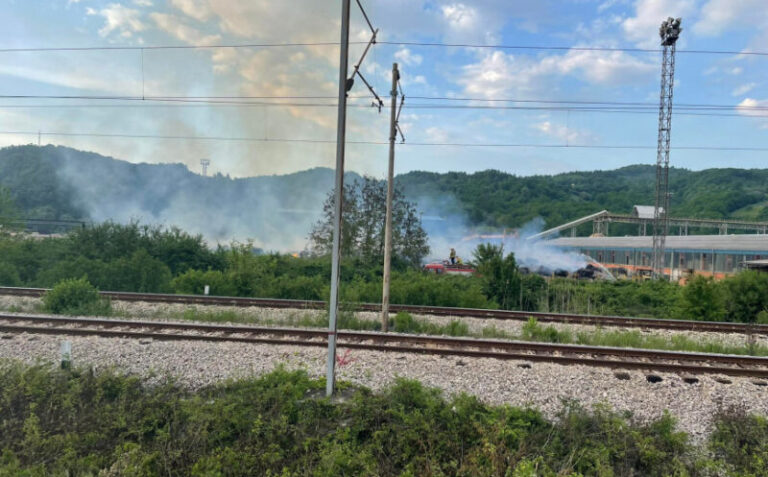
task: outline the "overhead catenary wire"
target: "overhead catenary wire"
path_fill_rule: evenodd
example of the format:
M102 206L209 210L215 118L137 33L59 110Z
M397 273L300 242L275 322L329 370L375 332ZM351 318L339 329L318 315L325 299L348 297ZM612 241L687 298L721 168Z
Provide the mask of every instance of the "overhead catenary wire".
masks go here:
M137 102L129 104L94 104L90 103L76 104L6 104L0 105L4 109L61 109L158 108L201 108L222 107L245 108L271 108L275 107L294 108L337 108L335 103L276 103L245 101L217 100L193 100L187 101L177 100L170 102L161 101L157 104ZM402 104L400 109L419 110L492 110L509 111L599 113L633 115L641 114L645 115L658 113L649 108L580 107L554 106L483 106L441 105L417 103ZM707 111L727 111L722 109L694 108L679 111L674 114L680 116L723 117L753 119L768 118L768 110L744 110L740 113L706 112ZM348 108L361 109L377 108L377 104L348 104ZM738 111L742 109L735 106L734 110Z
M34 135L68 137L87 137L141 139L179 140L218 141L284 143L335 144L336 140L326 139L296 138L275 138L236 136L165 135L114 133L78 132L30 131L17 131L1 130L0 135ZM406 142L402 146L429 147L502 148L534 148L557 149L609 149L638 150L655 149L656 145L626 145L552 144L526 143L466 143L434 142ZM763 152L768 151L768 147L706 146L683 146L672 147L674 149L681 150ZM350 140L347 144L361 145L384 146L388 145L388 141Z
M213 96L144 96L98 95L7 95L0 95L0 99L19 100L33 99L52 100L80 100L111 101L196 103L209 104L300 106L321 106L336 107L336 103L315 103L257 102L248 100L335 100L335 97L318 95L251 96L245 95ZM473 102L537 104L576 105L569 110L578 110L579 104L586 110L609 109L618 109L622 107L630 111L647 109L655 110L659 107L653 103L639 102L527 99L501 98L464 98L445 96L408 96L412 99L437 100L452 102ZM680 103L676 108L682 110L726 110L749 111L768 111L768 105L763 106L759 105L752 106L737 104ZM423 103L412 104L408 107L427 109L525 109L527 106L502 106L478 104L462 105ZM538 107L538 109L564 110L564 107ZM368 96L349 96L351 100L364 99ZM349 105L358 107L361 105Z
M100 51L139 50L185 50L271 48L312 47L324 46L333 47L338 47L340 42L334 41L322 42L250 43L215 44L163 45L152 45L140 46L128 45L45 47L15 47L0 48L0 53L35 52ZM460 48L514 50L567 51L644 53L660 53L662 49L650 48L620 47L600 47L557 45L526 45L457 43L406 41L377 41L377 44L395 46ZM768 57L768 51L742 50L679 49L677 54L722 55L736 55ZM351 41L349 45L364 45L369 42Z

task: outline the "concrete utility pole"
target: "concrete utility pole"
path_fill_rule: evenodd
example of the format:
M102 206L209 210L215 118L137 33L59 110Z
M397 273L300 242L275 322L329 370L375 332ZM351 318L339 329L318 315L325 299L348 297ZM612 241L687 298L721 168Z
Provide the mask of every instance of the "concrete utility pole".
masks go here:
M350 0L342 0L342 12L340 52L339 84L337 126L337 145L334 198L334 214L332 256L331 287L329 308L329 320L326 395L330 397L334 393L335 379L336 345L337 318L338 312L340 254L342 217L343 185L345 150L345 141L348 61L350 9Z
M382 331L388 331L390 288L391 266L392 238L392 207L394 186L393 182L394 178L394 169L395 145L397 130L397 104L399 72L397 63L393 63L392 74L391 109L389 157L386 208L385 233L383 281L382 308Z

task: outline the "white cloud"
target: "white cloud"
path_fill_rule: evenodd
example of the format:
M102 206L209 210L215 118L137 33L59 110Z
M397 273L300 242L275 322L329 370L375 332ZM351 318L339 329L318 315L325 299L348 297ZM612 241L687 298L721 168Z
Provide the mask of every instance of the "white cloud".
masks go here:
M694 26L695 31L703 35L719 35L725 31L737 28L740 29L747 25L764 24L768 19L768 12L766 12L766 4L764 0L710 0L701 8L701 16Z
M105 24L99 31L100 36L105 37L114 32L118 32L122 37L126 38L131 37L133 33L145 30L146 26L141 20L141 13L137 10L128 8L119 4L113 3L100 10L96 10L92 8L88 8L86 12L89 15L97 15L105 18Z
M149 15L158 27L180 40L186 43L191 44L210 45L221 41L221 35L206 35L198 30L183 23L181 19L173 15L158 13L153 13Z
M625 3L625 1L623 0L606 0L600 4L597 9L597 12L600 13L615 6L620 3Z
M740 96L745 94L749 92L757 86L757 84L753 82L751 83L744 84L736 88L732 91L732 95L735 96Z
M420 55L412 53L410 49L402 48L395 53L394 57L402 63L402 64L410 66L415 65L420 65L424 58Z
M150 7L154 5L153 4L152 0L133 0L133 3L138 6L146 7Z
M587 144L593 142L594 136L590 132L578 130L562 125L554 124L550 121L542 121L531 126L545 136L553 137L568 144Z
M171 4L176 8L180 10L185 14L199 21L206 21L212 16L212 12L208 5L207 0L171 0Z
M118 94L133 94L141 87L139 83L116 72L103 72L97 76L88 70L96 65L88 65L82 64L72 68L61 68L57 65L26 66L9 64L0 66L0 75L6 75L42 83L69 88Z
M751 98L746 98L741 102L739 103L736 109L738 113L744 116L755 117L764 117L767 109L768 109L768 100L759 100ZM757 120L760 125L760 129L768 129L768 121L764 119L762 120Z
M466 31L475 29L478 27L479 19L478 11L474 8L461 3L453 3L455 4L445 5L441 9L443 17L449 26L453 29L461 31Z
M656 72L656 65L644 62L623 52L607 52L570 50L567 54L534 59L524 56L517 57L500 51L488 52L479 62L465 66L459 82L468 94L489 98L513 94L523 96L532 91L538 91L551 87L551 82L559 77L571 76L593 84L609 84L614 85L641 82L651 78L651 73Z
M445 129L439 127L431 126L433 127L428 127L425 131L427 139L431 142L438 143L444 143L449 142L450 137L448 133Z
M684 19L695 11L695 0L675 0L671 2L667 0L635 0L635 15L624 20L622 26L624 32L627 39L644 48L654 48L659 47L660 42L658 30L662 22L669 17L680 17ZM685 20L682 25L685 29Z
M756 108L768 108L768 100L758 100L751 98L746 98L737 105L737 111L741 114L747 116L765 116L765 111L753 109Z

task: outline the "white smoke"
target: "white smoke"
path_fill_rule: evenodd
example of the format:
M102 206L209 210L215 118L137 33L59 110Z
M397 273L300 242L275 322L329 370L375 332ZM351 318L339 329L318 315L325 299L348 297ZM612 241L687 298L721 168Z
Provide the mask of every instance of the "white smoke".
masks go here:
M461 213L456 199L451 196L442 196L438 199L431 197L420 197L416 199L419 208L422 212L422 223L429 236L431 255L427 261L446 260L452 247L465 262L471 260L473 252L480 243L489 243L503 246L504 253L513 253L518 265L534 270L542 268L549 271L562 270L573 272L586 266L590 260L582 254L553 246L546 240L527 238L543 230L544 222L541 218L534 219L519 229L503 229L473 226L468 225L466 214Z

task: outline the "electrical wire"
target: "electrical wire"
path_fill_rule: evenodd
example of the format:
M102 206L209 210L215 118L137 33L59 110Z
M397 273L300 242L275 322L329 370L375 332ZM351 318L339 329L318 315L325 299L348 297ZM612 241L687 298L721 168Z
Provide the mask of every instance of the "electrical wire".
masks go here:
M102 50L107 51L124 50L128 51L151 50L184 50L207 49L221 49L274 48L320 46L340 46L338 40L329 42L260 43L193 45L103 46L69 47L34 47L0 48L0 53L29 52L96 51ZM427 42L406 41L377 41L377 44L396 46L431 47L491 49L522 50L561 51L612 52L646 53L660 53L662 49L648 48L614 47L602 47L527 45ZM768 56L767 51L733 50L676 49L676 53L689 54ZM351 41L350 45L368 44L367 42Z
M522 45L488 44L452 43L432 42L419 42L407 41L403 42L393 41L379 41L380 44L399 46L438 47L447 47L493 49L533 50L570 51L605 52L659 53L661 49L616 47L596 47L562 46ZM699 54L726 55L739 55L768 56L768 52L743 50L744 51L726 50L694 50L676 49L676 53Z
M336 107L336 103L308 103L247 101L252 99L269 100L335 100L336 96L302 95L285 96L117 96L67 95L0 95L0 99L20 100L24 99L73 100L152 102L251 105L278 106L307 106ZM409 96L409 98L431 101L436 100L452 102L474 102L573 105L566 108L570 110L579 110L620 109L629 111L658 110L658 105L654 103L631 102L528 99L498 98L463 98L444 96ZM768 111L768 106L753 106L714 104L679 103L675 105L675 111L694 110L698 111L713 110L761 111ZM423 109L524 109L529 107L520 106L470 105L435 104L429 103L418 103L408 106ZM565 107L554 106L534 107L540 109L565 110ZM349 100L368 99L368 96L351 96Z
M220 100L147 99L135 101L130 104L14 104L0 105L4 109L83 109L155 108L170 108L195 107L199 108L218 107L257 108L270 107L307 108L337 108L335 103L260 102L254 101ZM509 106L463 105L418 103L403 104L401 109L420 110L481 110L567 112L621 114L658 114L656 108L648 107L627 108L604 106ZM750 118L768 118L768 108L750 109L732 106L730 110L743 111L734 113L720 112L729 110L718 107L697 107L693 108L679 107L675 109L675 116L696 116ZM358 109L377 109L378 105L350 103L347 107ZM147 100L149 104L142 102Z
M21 135L44 136L114 138L139 139L184 140L284 143L336 144L336 140L287 138L262 138L238 136L201 136L179 135L128 134L116 133L91 133L36 131L0 131L1 135ZM425 147L498 148L534 148L557 149L598 149L621 150L655 150L657 146L647 145L608 145L513 143L459 143L437 142L408 142L400 145L404 146ZM763 152L768 151L768 147L699 146L672 146L676 150ZM347 141L347 144L385 146L390 144L386 141Z

